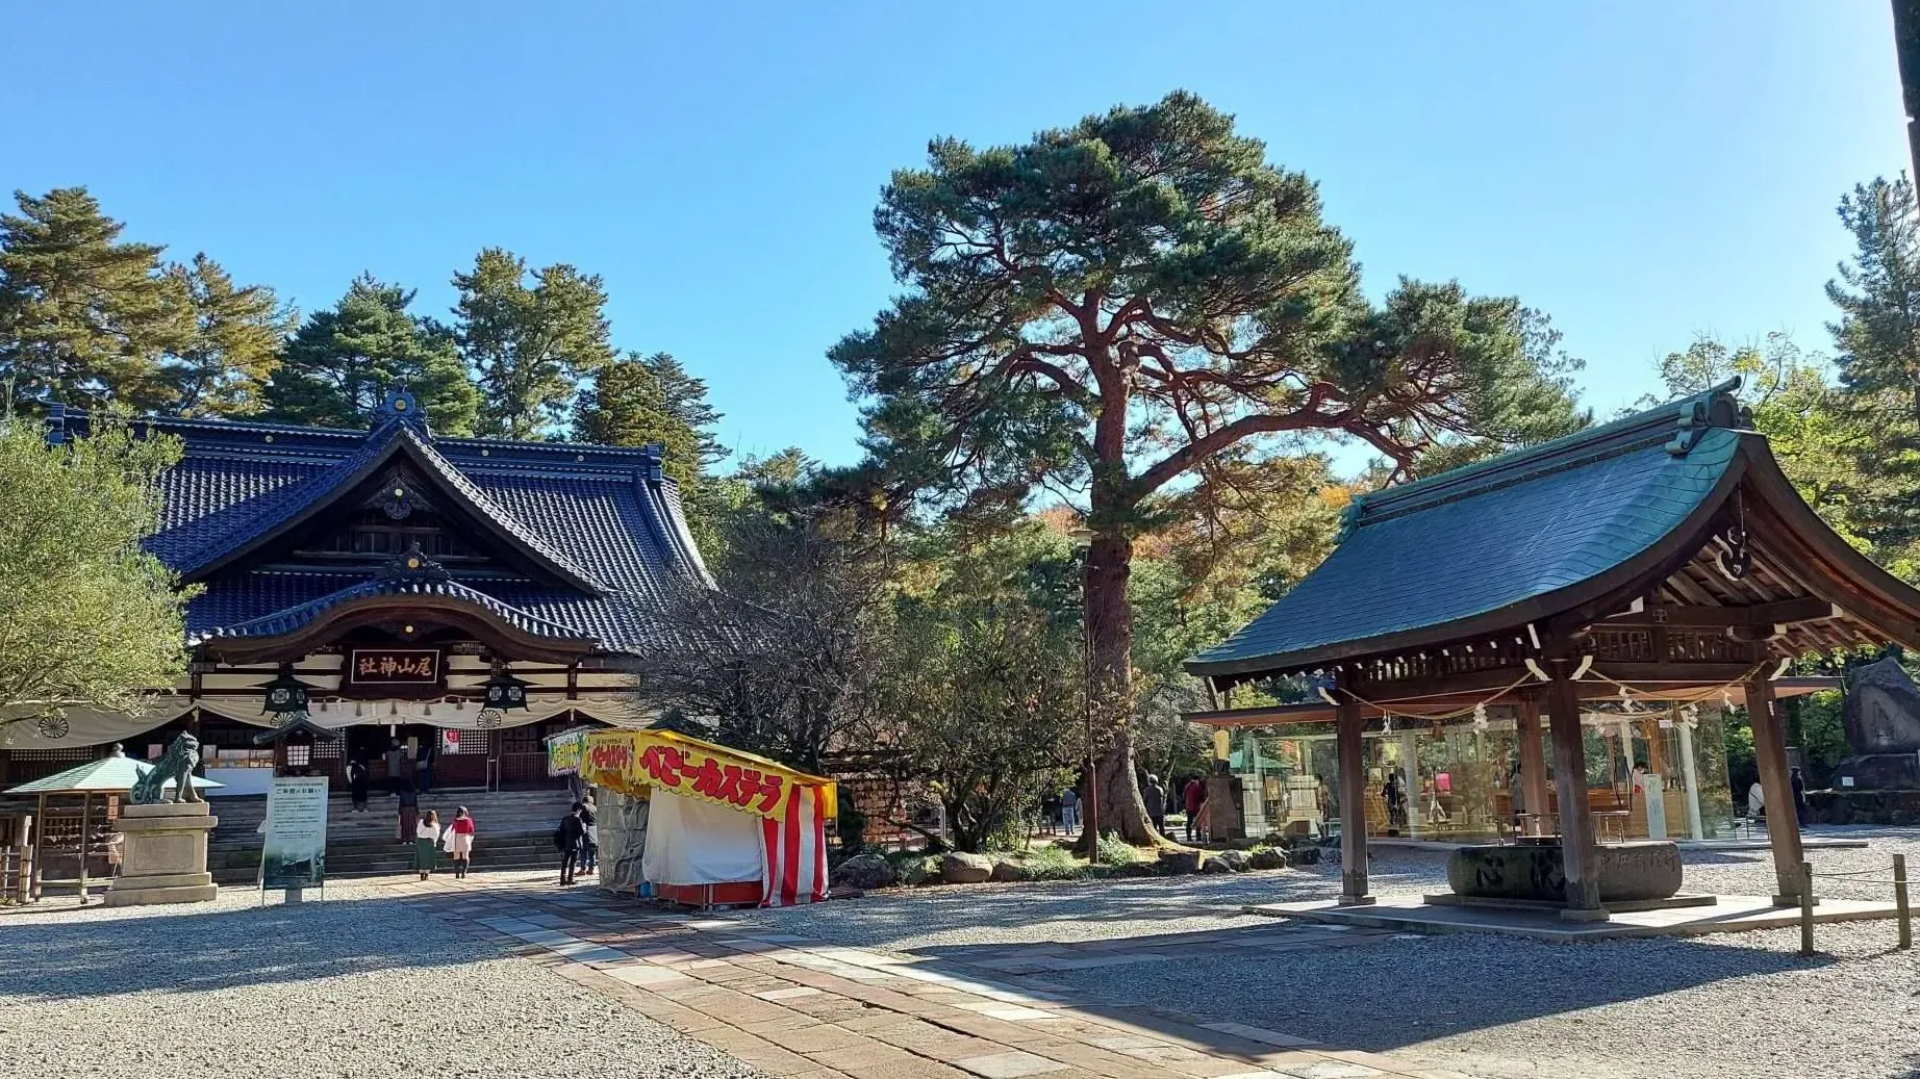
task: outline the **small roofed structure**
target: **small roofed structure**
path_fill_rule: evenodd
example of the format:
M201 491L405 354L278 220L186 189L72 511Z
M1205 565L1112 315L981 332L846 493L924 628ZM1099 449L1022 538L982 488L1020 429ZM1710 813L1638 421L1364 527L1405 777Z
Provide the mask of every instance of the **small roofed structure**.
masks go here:
M1325 562L1252 623L1185 665L1217 690L1276 677L1318 675L1319 694L1334 713L1341 791L1363 789L1362 733L1369 720L1392 715L1454 721L1494 702L1516 709L1528 806L1549 804L1539 724L1549 717L1568 917L1605 918L1595 866L1598 849L1586 793L1582 700L1701 701L1743 697L1750 710L1759 771L1767 805L1793 805L1775 684L1795 656L1896 643L1920 648L1920 594L1867 559L1819 519L1798 495L1736 397L1737 379L1703 393L1558 440L1354 500L1337 547ZM1340 798L1344 903L1369 903L1364 799L1343 793ZM1792 812L1776 812L1769 828L1780 902L1798 902L1802 859L1800 835ZM1207 715L1215 723L1233 722L1227 710Z
M121 747L115 744L109 756L6 790L7 796L31 796L37 798L32 841L33 878L29 883L29 897L38 900L44 883L45 845L49 830L48 798L79 797L77 855L79 866L76 880L69 882L77 886L82 904L86 901L89 885L88 861L94 828L93 801L96 795L104 800L99 819L104 824L111 821L112 799L125 796L155 766L126 756ZM190 781L195 790L215 789L223 785L195 776ZM175 787L170 780L163 789Z

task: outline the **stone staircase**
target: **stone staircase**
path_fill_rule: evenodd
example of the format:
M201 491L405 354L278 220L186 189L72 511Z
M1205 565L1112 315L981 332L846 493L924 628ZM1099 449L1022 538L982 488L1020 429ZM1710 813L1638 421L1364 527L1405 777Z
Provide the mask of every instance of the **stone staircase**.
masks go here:
M476 821L477 835L472 865L474 870L559 868L560 857L550 842L554 828L570 804L570 796L564 789L520 792L438 791L421 797L421 812L437 810L444 826L458 806L465 806ZM396 802L382 792L373 793L366 812L355 813L346 794L332 796L329 806L327 868L328 877L359 877L403 873L412 869L413 845L396 842ZM212 798L213 811L220 821L209 842L209 868L218 883L232 885L252 883L256 876L264 837L259 830L265 816L265 797Z

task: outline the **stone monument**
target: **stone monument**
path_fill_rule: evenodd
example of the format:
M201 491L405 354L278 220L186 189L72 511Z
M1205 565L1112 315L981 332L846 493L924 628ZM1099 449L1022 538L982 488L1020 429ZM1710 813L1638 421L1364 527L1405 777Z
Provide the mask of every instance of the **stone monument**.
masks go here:
M596 796L600 845L598 874L600 887L628 895L637 892L643 879L642 866L651 801L596 787Z
M133 787L117 821L124 842L120 871L111 884L105 902L109 906L194 902L215 899L218 890L207 869L208 837L218 822L192 785L192 771L199 758L199 742L190 734L181 734ZM169 780L173 785L173 799L166 799Z
M1844 730L1852 753L1835 770L1835 787L1868 790L1920 790L1920 690L1895 658L1886 658L1857 668L1849 675L1842 717Z

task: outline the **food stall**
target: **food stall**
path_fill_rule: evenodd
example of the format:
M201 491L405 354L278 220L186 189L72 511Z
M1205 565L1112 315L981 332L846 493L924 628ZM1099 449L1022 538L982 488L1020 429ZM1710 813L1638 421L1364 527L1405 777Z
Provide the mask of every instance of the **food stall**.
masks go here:
M594 731L586 735L579 769L587 783L614 796L604 801L644 801L645 813L611 812L601 805L602 862L630 863L637 853L639 886L664 900L701 907L736 905L785 906L824 900L827 892L826 822L837 815L835 783L768 760L664 729ZM609 833L609 816L642 822L620 827L617 847Z

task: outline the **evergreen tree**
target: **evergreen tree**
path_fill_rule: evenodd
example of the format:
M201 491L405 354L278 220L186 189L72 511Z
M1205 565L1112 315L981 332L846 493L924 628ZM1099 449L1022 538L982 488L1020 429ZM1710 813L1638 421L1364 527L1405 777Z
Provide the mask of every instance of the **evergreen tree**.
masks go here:
M713 432L721 417L708 401L705 381L693 376L670 354L658 353L646 357L631 352L594 372L577 400L573 434L578 440L608 445L635 446L658 443L665 447L665 472L684 487L695 485L727 452Z
M1920 423L1920 222L1912 184L1904 175L1890 182L1881 178L1859 186L1841 200L1837 213L1857 244L1853 257L1838 267L1839 279L1828 282L1827 293L1840 311L1840 320L1830 325L1838 349L1835 358L1847 408L1858 426L1875 434L1858 445L1860 472L1891 485L1886 497L1864 497L1854 507L1862 533L1883 549L1905 549L1920 541Z
M265 392L272 418L283 422L344 427L364 427L387 387L403 382L417 397L435 431L448 434L472 435L479 397L459 357L452 332L445 327L407 312L415 293L362 274L333 308L312 314L293 335Z
M279 362L280 351L296 320L292 312L280 304L273 290L261 285L238 287L224 268L204 254L196 254L190 266L171 266L168 271L189 296L195 319L193 336L166 365L174 390L173 409L185 415L250 415L265 407L264 387Z
M1083 489L1090 509L1084 604L1096 699L1110 726L1100 767L1100 823L1136 843L1155 840L1135 781L1129 577L1137 539L1162 519L1169 497L1189 484L1225 482L1300 436L1350 436L1391 459L1394 474L1415 472L1425 451L1442 441L1534 437L1533 424L1514 422L1526 403L1566 397L1529 343L1526 310L1512 298L1472 297L1456 285L1403 281L1377 305L1367 302L1347 239L1322 219L1316 188L1306 176L1267 164L1264 145L1234 131L1232 118L1183 91L1146 108L1118 108L1015 146L979 150L951 138L932 143L927 168L895 172L874 219L904 293L865 330L848 335L829 354L867 404L867 440L899 495L914 490L958 511L1015 514L1046 484Z
M161 246L120 240L125 225L105 215L85 187L55 189L40 198L16 191L17 214L0 214L0 378L11 381L20 398L51 400L84 407L114 399L141 411L170 405L174 391L163 368L164 357L189 346L194 332L193 310L184 281L161 271Z
M463 359L477 376L482 392L480 427L483 433L514 438L536 438L561 426L581 380L614 359L604 309L607 299L600 276L582 274L572 266L559 263L533 272L534 284L527 285L529 270L525 260L502 249L488 247L479 254L471 271L454 275L453 282L458 291L455 331Z

